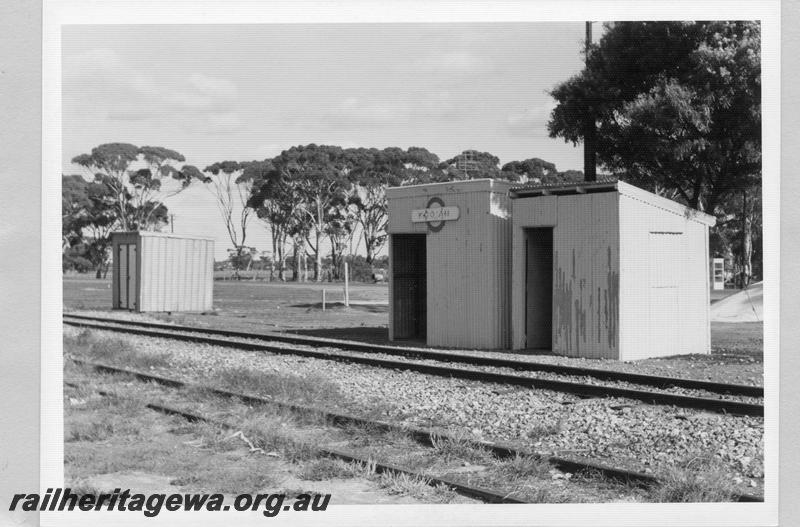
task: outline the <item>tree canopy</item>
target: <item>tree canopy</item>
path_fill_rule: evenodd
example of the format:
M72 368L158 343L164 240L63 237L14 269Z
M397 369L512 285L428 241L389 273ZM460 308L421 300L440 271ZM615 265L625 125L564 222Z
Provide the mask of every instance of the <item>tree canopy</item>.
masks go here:
M465 150L460 154L441 163L438 168L443 172L439 178L443 181L490 178L500 178L499 158L488 152L480 152L476 150Z
M606 34L589 50L584 71L556 87L551 93L558 103L548 123L549 135L574 143L581 142L588 122L595 122L597 157L603 166L621 178L653 191L670 190L689 206L713 213L728 193L757 184L760 178L761 147L760 70L760 26L758 22L719 22L627 22L606 24Z
M126 230L146 230L154 228L161 223L161 216L166 210L163 200L185 189L196 179L202 179L206 177L195 167L187 164L178 169L174 164L185 161L185 157L176 151L160 147L147 146L139 147L126 143L106 143L93 148L89 154L82 154L72 158L72 163L83 167L89 176L105 182L114 192L116 199L116 209L121 229ZM172 189L166 189L168 182L173 183Z

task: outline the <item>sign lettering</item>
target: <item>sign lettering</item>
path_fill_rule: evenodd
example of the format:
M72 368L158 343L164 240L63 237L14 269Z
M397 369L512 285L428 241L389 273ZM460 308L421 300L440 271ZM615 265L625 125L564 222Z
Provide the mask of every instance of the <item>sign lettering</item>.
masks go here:
M411 220L413 223L436 222L454 220L459 219L459 209L455 206L451 206L447 207L438 207L412 210Z

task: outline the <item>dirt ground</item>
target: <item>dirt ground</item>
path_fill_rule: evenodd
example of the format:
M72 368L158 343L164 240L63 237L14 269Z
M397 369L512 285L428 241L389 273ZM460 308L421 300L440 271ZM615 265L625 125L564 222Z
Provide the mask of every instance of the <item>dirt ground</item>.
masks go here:
M384 284L350 284L350 308L343 306L343 286L339 283L283 283L244 280L240 282L230 281L214 281L214 312L205 314L194 313L150 314L151 318L183 324L258 332L284 331L319 337L397 345L424 346L421 342L388 342L388 286ZM744 384L763 384L763 322L728 323L711 322L712 354L652 359L632 363L560 357L549 354L526 357L533 360L591 367L609 368L659 375L686 377ZM64 311L109 311L111 302L110 280L96 280L91 276L71 275L64 278ZM712 304L736 290L712 291ZM322 290L326 290L326 310L322 310Z

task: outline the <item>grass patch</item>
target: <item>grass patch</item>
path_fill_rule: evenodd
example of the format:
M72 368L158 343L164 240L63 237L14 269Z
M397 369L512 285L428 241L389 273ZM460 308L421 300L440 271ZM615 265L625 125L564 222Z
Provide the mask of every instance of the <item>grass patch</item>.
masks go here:
M682 462L661 477L662 484L653 490L652 501L657 502L682 503L713 502L725 502L732 501L735 489L728 476L715 466L713 459L709 457L693 458Z
M293 462L310 460L318 456L317 448L310 442L314 437L309 437L308 430L296 429L283 418L270 416L259 416L245 420L241 425L239 429L246 438L252 443L254 447L262 449L265 453L276 452L280 454L283 459Z
M378 486L391 494L407 495L419 500L428 503L451 503L459 496L453 489L442 484L435 486L429 485L429 481L423 478L412 476L405 474L381 473L377 479Z
M544 458L539 458L532 456L523 456L517 455L515 457L503 460L498 463L499 470L513 479L528 478L534 477L539 478L546 477L554 467Z
M216 466L208 466L194 470L188 474L184 474L170 481L173 485L204 489L209 489L213 488L214 492L235 494L250 493L254 494L263 489L275 486L276 478L271 474L248 465L236 464L222 470Z
M320 458L308 462L303 466L298 475L302 479L312 481L321 481L335 479L350 479L355 477L357 470L353 465L340 459L324 458Z
M455 460L466 461L474 463L486 462L492 459L492 455L488 450L474 447L464 432L458 432L447 437L436 436L436 435L431 436L431 444L436 453L439 458L446 462Z
M88 330L84 330L75 337L64 336L64 348L66 352L94 361L101 361L120 366L126 366L139 369L150 369L169 366L170 353L164 352L143 352L125 340L108 338L98 338Z
M280 400L303 401L309 403L320 401L340 400L342 396L337 385L320 376L312 375L306 376L290 375L256 371L243 367L235 367L221 370L215 375L214 380L228 389L239 392L256 394L270 397Z
M116 434L115 428L111 422L91 420L92 421L77 421L69 424L65 432L65 442L85 441L92 442L102 441Z

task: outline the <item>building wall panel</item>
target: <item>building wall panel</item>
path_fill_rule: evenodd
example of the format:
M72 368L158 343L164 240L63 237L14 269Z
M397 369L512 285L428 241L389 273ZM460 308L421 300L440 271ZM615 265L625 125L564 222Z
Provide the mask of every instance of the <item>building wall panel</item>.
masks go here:
M525 289L525 228L553 226L554 247L552 316L553 320L553 351L561 355L600 358L616 358L618 354L618 330L619 253L617 230L617 194L613 192L556 196L545 196L514 199L512 205L513 220L512 321L512 346L516 349L526 348L525 321L526 306Z
M510 237L510 216L507 190L510 184L485 180L472 181L391 189L386 193L389 198L389 222L388 229L389 235L407 233L426 233L427 319L427 344L433 346L492 349L505 348L509 345L509 320L508 280ZM411 223L411 210L425 208L432 197L438 197L448 206L459 206L459 219L445 222L438 232L430 229L426 223ZM397 265L398 257L390 254L391 265ZM392 299L397 293L390 289ZM389 334L393 338L393 327Z
M621 360L635 360L643 358L681 354L709 352L708 278L707 263L708 259L707 226L673 210L658 207L632 196L620 195L620 229L622 293L620 324L624 327Z

